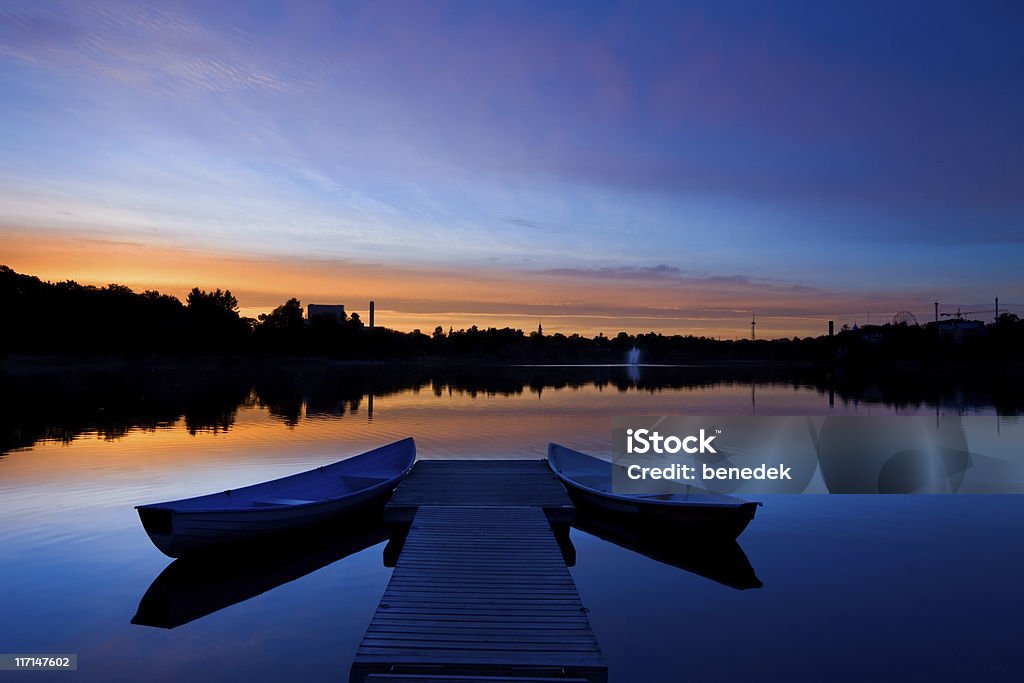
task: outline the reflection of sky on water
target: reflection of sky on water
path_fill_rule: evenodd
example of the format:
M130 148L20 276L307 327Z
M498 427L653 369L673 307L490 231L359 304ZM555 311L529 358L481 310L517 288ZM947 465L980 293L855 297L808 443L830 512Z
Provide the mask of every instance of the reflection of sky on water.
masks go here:
M619 681L740 681L781 680L876 681L1009 679L1019 673L1017 615L1005 606L1020 603L1024 596L1016 571L1024 556L1019 539L1024 529L1024 496L771 496L739 540L765 587L740 592L627 552L617 552L604 542L574 531L578 562L572 572L608 662L628 662L632 670Z
M78 680L137 680L139 670L160 670L167 680L272 680L286 674L313 681L342 679L390 574L382 563L380 544L284 586L171 631L129 625L140 598L168 562L147 540L131 505L219 490L283 475L413 433L422 458L542 457L547 441L556 439L586 451L610 454L610 416L673 412L709 415L752 414L750 384L724 384L713 388L624 392L591 386L515 394L406 392L375 398L372 421L365 405L340 417L302 415L292 428L257 405L242 407L229 431L188 433L183 422L153 430L134 429L115 441L85 435L67 445L49 442L0 458L0 585L5 586L5 619L0 622L0 640L8 651L80 653ZM888 670L946 676L949 664L931 656L928 643L947 643L974 673L1005 674L1013 625L1000 606L1024 600L1015 572L1024 556L1018 541L1024 531L1024 498L1020 497L771 497L740 540L765 588L739 592L574 531L579 560L573 571L611 667L613 681L674 680L685 673L697 678L759 679L767 670L796 672L797 677L861 678ZM838 402L830 410L827 396L812 389L781 384L756 387L756 414L867 414L868 407ZM1023 428L1019 419L969 419L969 443L997 456L1009 433ZM846 659L850 650L871 651L879 669L862 658ZM875 404L870 414L891 412Z

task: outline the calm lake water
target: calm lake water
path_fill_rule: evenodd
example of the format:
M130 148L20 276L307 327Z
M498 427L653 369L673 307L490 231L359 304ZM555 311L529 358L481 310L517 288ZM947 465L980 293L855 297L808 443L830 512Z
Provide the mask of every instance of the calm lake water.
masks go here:
M5 384L0 457L0 653L79 653L77 673L32 674L33 680L346 680L355 651L389 579L383 540L266 592L169 630L131 623L142 597L171 561L152 547L132 505L212 492L282 476L413 435L421 458L542 458L549 440L607 456L612 416L672 413L794 415L918 413L987 415L994 435L1020 432L1020 417L998 416L991 403L927 397L885 403L875 391L838 395L812 383L774 378L715 378L715 373L658 368L573 370L473 371L442 379L404 370L302 371L295 382L252 378L246 373L117 372L117 381L73 376L19 377ZM1007 679L1019 677L1020 608L1024 603L1024 496L803 496L770 496L738 543L763 587L739 590L574 529L575 579L615 681Z

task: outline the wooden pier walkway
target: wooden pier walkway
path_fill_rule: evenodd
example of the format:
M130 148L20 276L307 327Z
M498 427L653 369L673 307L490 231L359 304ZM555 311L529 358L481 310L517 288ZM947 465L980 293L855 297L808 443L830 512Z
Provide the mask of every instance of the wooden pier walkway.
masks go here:
M371 674L365 679L366 683L587 683L586 679L570 678L551 678L491 676L465 676L431 675L377 674Z
M397 489L385 509L385 522L408 524L420 506L529 506L543 509L553 524L571 524L576 511L563 486L544 460L532 460L486 460L466 461L426 460L417 462L412 471Z
M358 650L349 677L353 683L395 682L526 683L583 681L605 683L608 669L550 523L551 513L563 517L574 509L559 481L553 490L543 461L426 461L418 463L389 505L393 524L412 514L412 521L390 582ZM489 500L461 481L464 477L479 480L507 479L492 488L497 495Z
M587 683L586 679L568 678L552 678L489 676L464 676L430 675L376 674L371 674L365 679L366 683Z

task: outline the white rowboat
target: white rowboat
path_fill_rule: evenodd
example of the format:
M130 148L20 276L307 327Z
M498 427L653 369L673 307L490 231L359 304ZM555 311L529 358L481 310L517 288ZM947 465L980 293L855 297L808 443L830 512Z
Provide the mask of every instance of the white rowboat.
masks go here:
M156 547L171 558L245 541L251 541L265 536L324 521L384 502L413 467L416 451L414 441L411 437L338 462L286 477L242 488L180 500L137 506L143 526Z
M610 512L633 516L640 523L648 522L669 523L691 535L736 538L753 518L759 503L727 495L681 486L679 492L646 495L616 493L612 491L613 468L620 466L551 442L548 449L548 462L551 469L560 479L577 505L594 507Z

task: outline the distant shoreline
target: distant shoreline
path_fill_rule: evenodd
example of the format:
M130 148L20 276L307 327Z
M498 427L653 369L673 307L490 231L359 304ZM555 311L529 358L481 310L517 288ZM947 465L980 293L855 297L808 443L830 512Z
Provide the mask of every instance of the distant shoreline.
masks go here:
M73 282L50 283L0 265L0 301L5 311L5 334L0 337L0 358L7 372L43 372L71 368L113 369L127 364L214 364L239 366L312 364L348 367L384 365L453 367L622 365L626 362L726 368L777 368L858 373L885 372L914 373L1007 370L1024 364L1024 320L1004 311L991 323L959 317L919 325L911 319L876 325L830 328L827 336L780 339L723 340L691 335L667 335L656 332L589 337L518 329L494 327L405 332L364 324L357 313L305 308L295 297L256 320L242 317L231 291L192 289L185 301L154 291L138 293L123 285L83 286Z
M514 361L498 361L492 358L469 358L461 359L439 358L399 359L393 358L372 360L360 359L340 359L325 355L223 354L158 354L13 353L0 356L0 374L48 374L67 370L84 371L112 371L141 366L163 369L185 368L240 367L306 368L311 367L351 368L396 367L438 368L534 368L538 369L577 368L620 368L624 369L687 368L753 369L758 368L824 368L828 366L809 362L797 363L767 360L695 360L685 363L640 363L636 365L585 360L573 363Z
M1024 381L1024 359L961 358L877 359L855 363L806 360L694 358L679 362L619 363L595 359L581 359L577 362L535 361L524 359L498 360L490 357L445 358L441 357L359 359L343 359L325 355L307 355L262 353L202 354L142 353L16 353L0 354L0 374L11 376L52 375L64 372L87 373L107 373L136 370L141 368L161 371L202 369L275 370L322 368L364 370L386 367L390 373L402 368L449 370L483 369L562 370L624 370L655 371L662 369L778 372L825 377L864 374L866 379L878 374L913 377L943 375L951 381L977 373L997 373L1005 380Z

